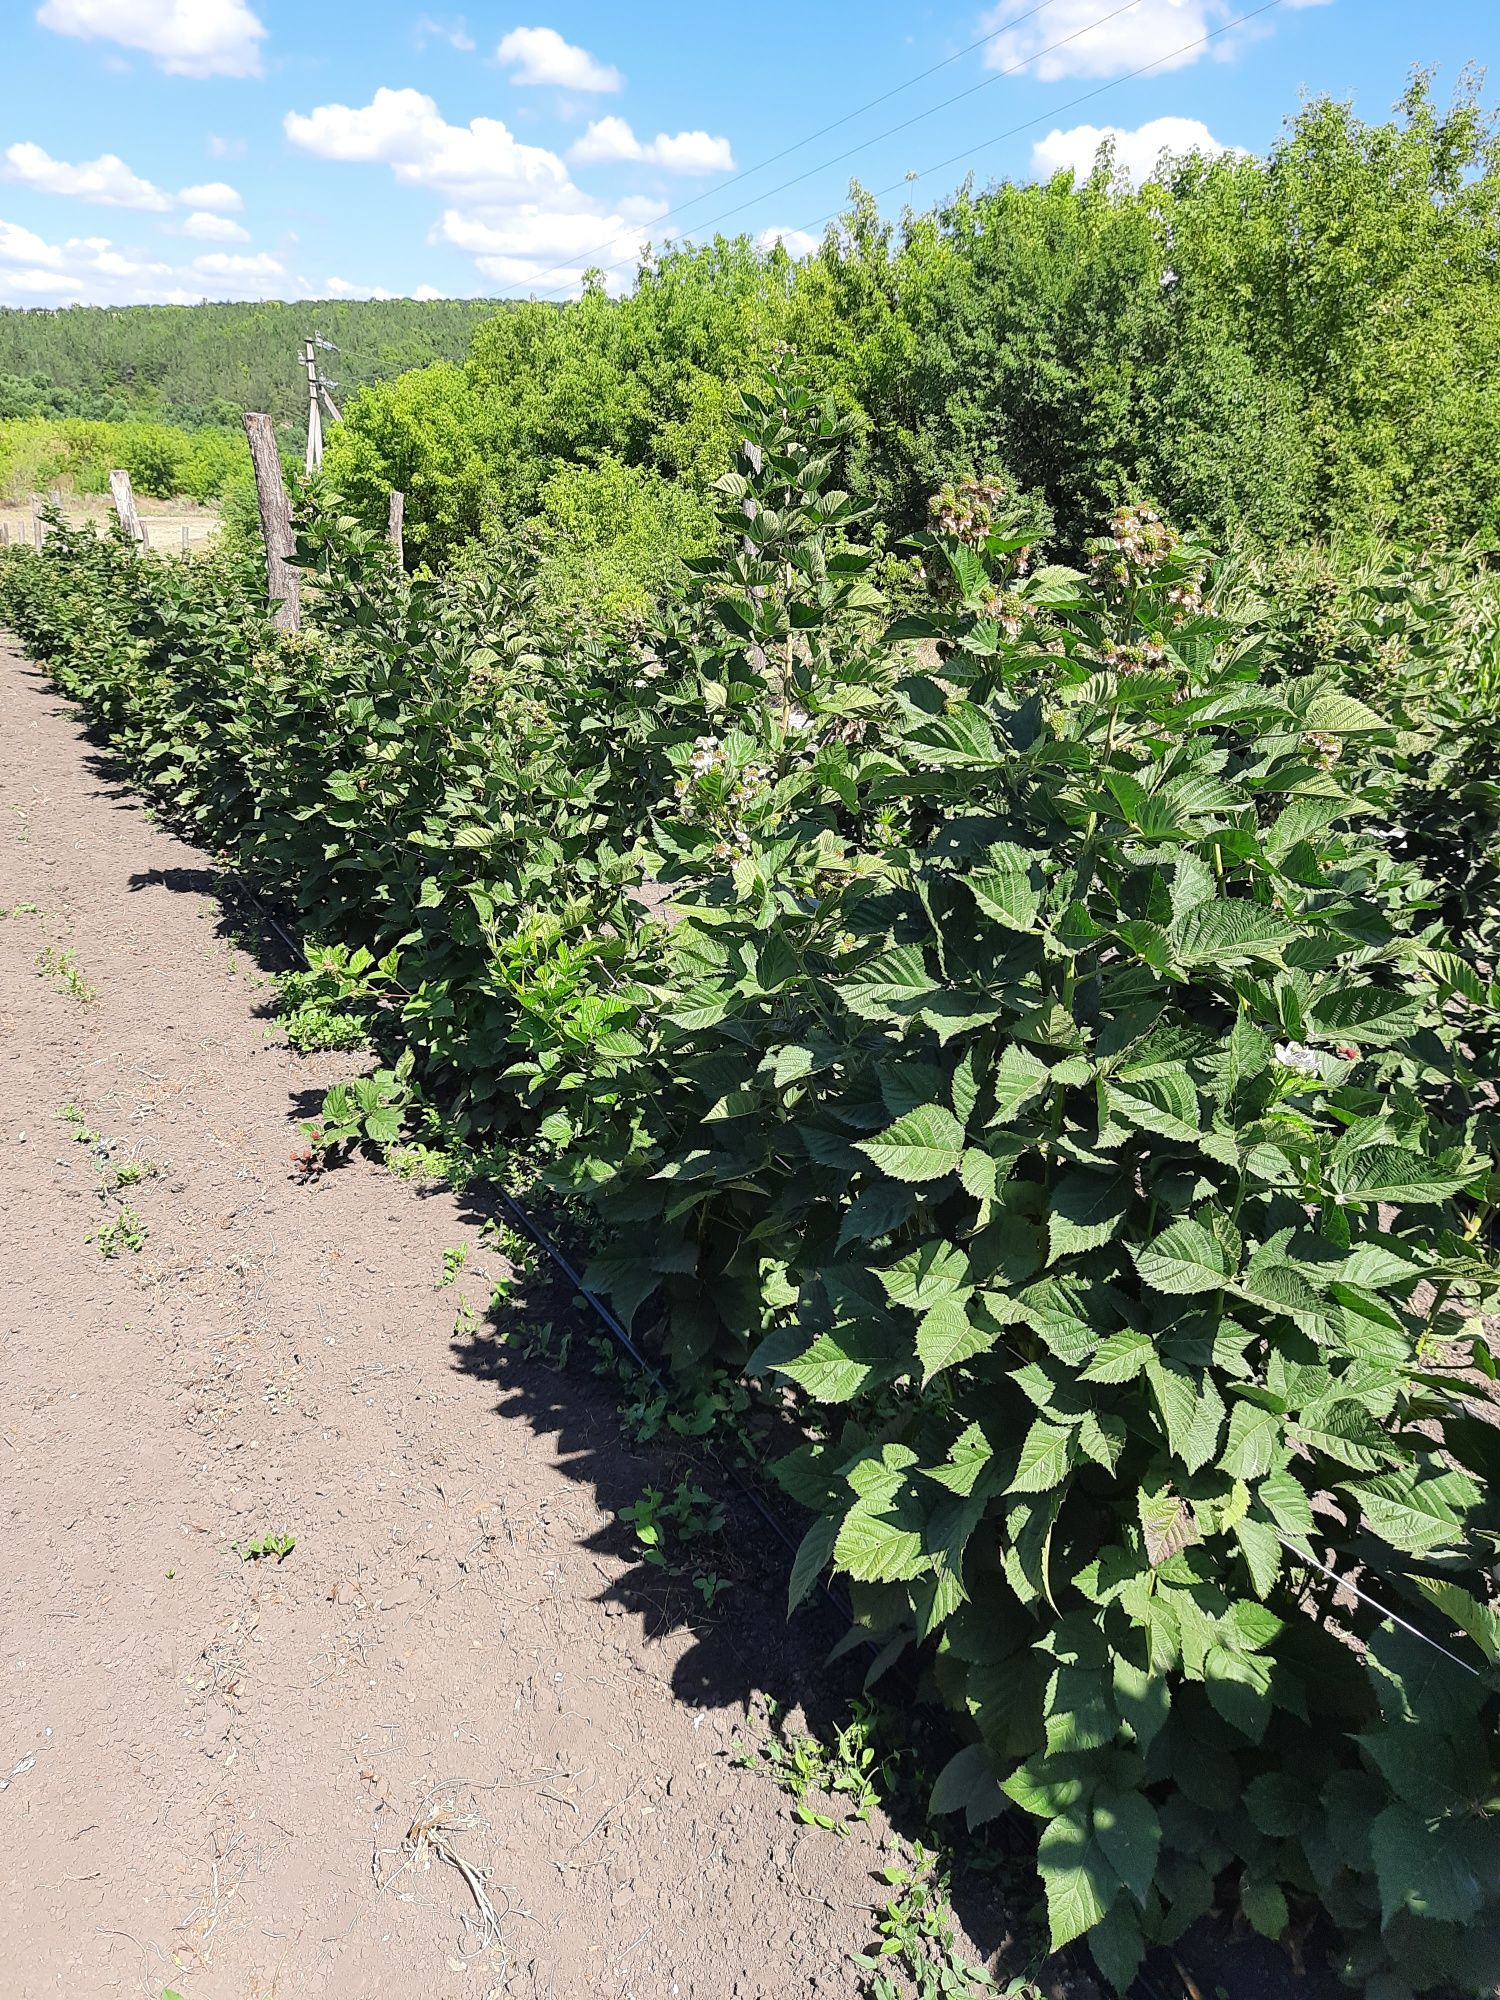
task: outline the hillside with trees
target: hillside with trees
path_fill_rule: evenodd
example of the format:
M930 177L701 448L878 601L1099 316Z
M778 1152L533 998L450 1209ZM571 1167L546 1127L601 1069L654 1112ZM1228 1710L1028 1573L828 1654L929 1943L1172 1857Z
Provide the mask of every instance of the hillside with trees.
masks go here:
M244 408L267 410L282 424L296 423L305 410L305 383L295 368L299 345L314 328L339 348L331 370L346 393L443 360L464 358L476 326L495 312L493 300L394 300L267 302L110 308L75 306L57 310L0 308L0 418L156 419L187 428L238 423Z

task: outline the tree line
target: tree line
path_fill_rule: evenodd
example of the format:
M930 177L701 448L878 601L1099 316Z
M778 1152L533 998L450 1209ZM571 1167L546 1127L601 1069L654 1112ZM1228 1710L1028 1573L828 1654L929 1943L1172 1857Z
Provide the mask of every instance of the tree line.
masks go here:
M597 277L573 305L519 304L480 321L469 353L371 384L352 399L330 450L330 476L373 524L392 486L406 492L409 547L417 560L442 558L471 536L534 538L555 591L596 607L638 610L659 591L665 570L711 538L710 486L731 462L738 391L778 346L793 346L853 425L841 476L871 499L891 544L920 524L926 496L946 479L999 470L1030 495L1068 549L1121 497L1148 497L1215 542L1269 550L1393 528L1450 540L1500 529L1500 147L1471 76L1443 109L1419 75L1387 122L1364 122L1346 102L1308 103L1265 155L1166 160L1142 187L1128 187L1106 156L1089 178L962 188L932 209L888 222L859 190L816 254L798 263L739 239L670 248L646 260L629 295L613 299Z

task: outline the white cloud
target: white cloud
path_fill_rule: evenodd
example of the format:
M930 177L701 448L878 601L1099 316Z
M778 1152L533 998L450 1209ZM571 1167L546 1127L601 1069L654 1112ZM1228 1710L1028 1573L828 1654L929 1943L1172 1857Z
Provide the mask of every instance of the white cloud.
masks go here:
M1212 42L1202 39L1227 25L1244 11L1238 0L1138 0L1125 11L1100 21L1098 0L1056 0L1028 20L1015 19L1031 0L1003 0L980 19L983 27L994 34L985 51L985 67L1006 70L1026 63L1037 80L1047 82L1075 76L1112 76L1150 64L1166 71L1190 65L1205 56L1220 60L1231 58L1242 40L1265 31L1258 22L1246 22L1244 34L1218 34ZM1292 8L1326 4L1328 0L1282 0Z
M818 249L820 241L818 237L801 229L789 227L771 227L761 231L755 239L755 247L764 254L778 244L785 248L789 256L795 260L806 256Z
M247 151L247 143L243 138L226 136L218 134L210 134L207 143L207 152L214 159L243 158Z
M466 126L451 126L442 118L433 99L415 90L380 88L366 107L326 104L308 114L288 113L283 126L292 143L321 157L344 161L385 162L399 180L475 200L504 200L549 189L560 191L570 187L566 166L554 152L519 142L502 121L478 116Z
M550 86L585 93L604 93L620 91L624 81L617 68L598 62L587 50L569 43L554 29L547 27L522 27L508 32L496 48L498 63L512 71L512 81L519 85Z
M178 190L177 199L184 205L195 209L216 211L220 213L237 212L243 208L243 199L237 190L225 182L220 181L187 186Z
M432 98L416 90L379 88L366 106L323 105L306 114L290 112L283 123L293 144L329 160L385 164L400 182L437 191L446 203L432 240L452 244L472 256L485 277L524 291L543 284L547 290L576 289L588 265L633 261L651 223L665 211L665 202L636 195L609 205L577 188L557 153L519 141L501 120L477 117L462 127L446 123Z
M329 276L324 281L322 289L323 295L340 298L389 300L396 295L386 288L353 283L339 276Z
M44 0L35 17L40 25L61 34L85 40L103 39L150 55L166 73L202 78L215 75L252 76L261 74L259 43L268 31L244 0Z
M5 150L4 178L23 184L39 192L85 199L101 205L159 211L170 208L170 196L135 173L117 156L108 152L93 160L74 164L52 158L41 146L31 142L17 142Z
M200 210L189 214L180 225L182 233L188 236L207 241L244 243L250 240L249 232L232 219Z
M1112 147L1116 169L1137 186L1150 177L1162 153L1178 156L1193 152L1209 157L1242 150L1228 146L1216 139L1200 120L1163 115L1132 130L1083 124L1068 130L1055 129L1032 147L1032 169L1038 178L1047 178L1060 171L1071 170L1078 179L1088 178L1100 149L1107 145Z
M193 259L193 270L209 276L229 278L268 278L285 276L285 267L279 260L268 252L250 254L228 253L210 253Z
M455 50L466 53L474 51L477 45L472 35L468 32L462 15L451 21L439 20L423 14L416 24L415 34L418 48L424 48L429 40L439 40L445 42Z
M70 238L54 244L22 226L0 220L0 304L65 304L190 303L205 297L232 298L279 296L284 292L282 266L274 257L203 256L188 267L178 267L102 236Z
M569 158L579 165L607 162L642 162L657 165L672 173L701 174L734 170L735 163L728 138L713 136L702 130L684 131L672 136L661 132L650 142L640 141L627 121L613 114L592 122L570 150Z
M415 301L427 302L453 296L438 287L427 283L423 283L415 288L410 295Z
M510 286L528 286L550 272L552 289L578 288L588 267L633 262L647 239L639 221L618 213L602 214L592 211L566 213L533 205L483 217L451 209L446 211L433 235L472 255L481 273ZM609 282L617 289L623 280L611 273Z

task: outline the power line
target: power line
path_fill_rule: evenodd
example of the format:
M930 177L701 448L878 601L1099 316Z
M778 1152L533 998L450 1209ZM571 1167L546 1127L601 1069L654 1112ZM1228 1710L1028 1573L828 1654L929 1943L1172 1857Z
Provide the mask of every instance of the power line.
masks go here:
M664 221L778 162L909 89L1043 12L1055 0L1040 0L1038 4L971 42L954 53L887 90L813 132L666 211L656 221Z
M1089 34L1119 16L1132 11L1139 0L1124 0L1123 4L1003 69L833 156L709 220L703 227L709 228L759 201L765 200L883 140L1029 67L1032 62ZM658 224L774 163L924 79L1041 12L1052 0L1042 2L957 53L803 139L654 219ZM570 259L537 273L538 280L569 266L574 260ZM615 238L584 254L587 259L601 254L612 247ZM598 268L613 270L634 260L627 258ZM567 286L551 286L550 293L566 290Z
M658 225L776 163L881 104L902 93L1041 13L1054 0L1040 0L1038 4L950 55L813 132L678 204L655 219ZM536 274L538 280L568 267L571 259ZM590 258L602 254L614 246L610 241L585 254Z
M1059 104L988 139L921 170L904 174L900 179L872 192L874 198L890 193L901 187L940 171L1021 133L1047 122L1064 112L1091 101L1127 82L1148 74L1181 56L1207 44L1251 20L1282 4L1284 0L1263 0L1261 4L1153 60ZM841 211L835 210L796 226L800 230L809 230L822 226L835 219ZM623 269L634 260L630 258L624 258L598 268L606 272ZM710 227L752 204L746 203L710 220L704 227ZM1109 13L1068 39L1076 39L1078 34L1086 33L1115 17ZM810 175L862 148L855 147L816 168L809 170ZM937 111L973 92L966 91L931 108ZM872 144L889 134L879 134L863 144ZM1002 73L998 74L986 82L999 81ZM552 287L551 292L558 292L566 288ZM900 131L903 126L896 126L891 131ZM1128 11L1128 7L1114 10L1120 12ZM790 186L795 182L789 181L782 186ZM918 122L914 120L904 121L908 124ZM795 177L802 180L809 175ZM774 193L780 190L774 189L766 193Z

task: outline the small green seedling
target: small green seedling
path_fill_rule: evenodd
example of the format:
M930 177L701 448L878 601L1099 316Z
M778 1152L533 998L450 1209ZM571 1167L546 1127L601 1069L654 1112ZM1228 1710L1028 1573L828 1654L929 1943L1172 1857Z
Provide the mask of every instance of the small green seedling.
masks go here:
M58 1111L58 1116L68 1127L72 1137L76 1143L97 1147L104 1143L101 1134L89 1127L80 1109L73 1104L66 1104Z
M722 1534L726 1516L722 1504L701 1489L682 1481L668 1497L652 1486L645 1489L636 1501L619 1510L618 1518L634 1528L642 1561L680 1581L690 1581L708 1609L729 1585L729 1580L701 1561L687 1545L717 1538Z
M321 1118L303 1126L305 1137L322 1152L364 1144L381 1147L400 1141L404 1119L414 1104L418 1093L410 1078L415 1061L413 1050L405 1050L392 1069L378 1069L370 1075L334 1087L325 1094Z
M101 1255L108 1259L114 1259L124 1252L137 1255L144 1247L148 1234L145 1224L135 1210L126 1202L114 1217L102 1224L87 1239L95 1244Z
M257 1540L237 1546L235 1551L242 1562L251 1562L273 1558L278 1564L285 1561L296 1545L295 1537L287 1533L267 1533Z
M850 1720L835 1731L831 1743L786 1727L782 1705L765 1696L764 1705L768 1730L763 1740L751 1746L736 1737L734 1763L745 1769L765 1768L793 1802L796 1815L803 1823L845 1835L853 1823L865 1821L893 1783L888 1760L880 1760L876 1746L877 1709L873 1703L857 1699L850 1704ZM816 1796L847 1803L844 1812L829 1812L810 1802Z
M89 985L77 967L73 952L48 946L37 954L36 967L39 975L52 981L57 991L69 995L83 1005L92 1004L98 997L97 990Z
M852 1954L854 1963L875 1974L864 1990L868 2000L975 2000L975 1996L1009 1995L1011 2000L1041 2000L1039 1989L1023 1978L1001 1988L984 1969L967 1963L958 1953L947 1879L935 1866L935 1857L919 1843L914 1843L911 1866L889 1865L880 1872L894 1893L876 1915L878 1943L869 1953ZM903 1976L899 1981L890 1975L898 1971Z
M444 1288L453 1285L466 1263L468 1254L466 1246L445 1247L442 1253L442 1271L439 1281L439 1287Z
M394 949L377 961L368 949L309 945L307 970L284 973L277 981L277 1016L292 1048L301 1055L326 1051L348 1051L370 1046L366 1020L395 983L399 955Z

